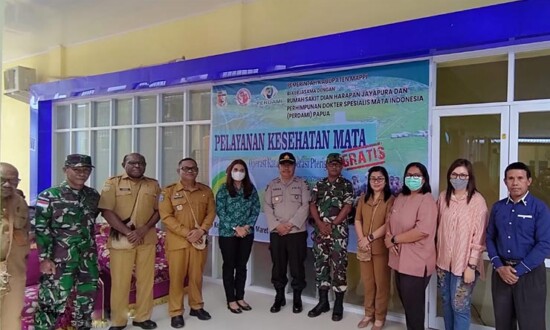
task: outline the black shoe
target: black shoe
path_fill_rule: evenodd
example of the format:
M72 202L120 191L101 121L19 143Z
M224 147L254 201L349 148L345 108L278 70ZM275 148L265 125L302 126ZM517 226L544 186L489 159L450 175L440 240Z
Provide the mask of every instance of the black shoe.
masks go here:
M308 313L308 317L316 317L323 313L327 312L330 310L330 306L328 300L328 290L324 289L319 289L319 301L317 305L311 310Z
M171 318L171 326L174 328L182 328L185 326L185 322L183 316L179 315L181 316L176 316Z
M133 321L133 326L141 327L143 329L147 329L145 330L151 329L155 329L157 328L157 324L154 321L150 320L146 320L142 322L139 322Z
M193 309L191 309L190 314L190 316L195 316L200 320L209 320L211 319L211 315L206 311L202 308L201 308L197 310Z
M332 317L333 322L334 321L338 321L342 320L343 316L343 301L345 292L336 292L335 295L335 299Z
M282 306L285 306L286 304L286 299L284 293L284 288L280 288L282 289L276 289L276 294L274 303L270 309L271 314L272 313L276 313L280 311Z
M109 327L109 330L121 330L126 328L126 326L113 326Z
M301 290L294 290L293 295L293 310L292 308L293 313L301 313L303 309L303 307L301 297Z
M227 307L232 313L238 314L242 313L241 307L240 309L239 307L235 309L231 308L231 306L229 304L228 302ZM237 304L238 306L238 303Z
M252 308L248 303L246 305L240 304L237 300L237 305L239 305L240 309L245 311L249 311L253 309Z

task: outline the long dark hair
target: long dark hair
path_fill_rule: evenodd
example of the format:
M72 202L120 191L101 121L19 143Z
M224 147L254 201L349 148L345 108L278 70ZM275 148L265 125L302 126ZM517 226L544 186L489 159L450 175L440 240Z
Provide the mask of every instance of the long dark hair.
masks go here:
M470 161L466 159L459 158L454 161L450 166L447 172L447 186L445 198L447 207L449 207L452 194L455 191L450 181L450 177L452 172L458 167L464 166L468 172L469 179L467 187L467 203L469 203L474 194L477 192L474 172L473 171L473 167Z
M227 167L226 172L226 187L231 197L236 197L237 192L234 186L234 180L231 174L233 167L238 164L243 165L245 172L245 176L242 181L242 185L245 199L248 199L251 195L254 189L254 186L251 181L246 163L241 159L236 159Z
M423 194L430 193L432 192L431 187L429 181L429 176L428 172L426 168L422 163L416 162L412 162L407 165L404 172L403 179L403 183L405 183L405 178L408 171L411 167L417 167L420 171L424 179L424 183L419 191ZM409 195L411 194L411 190L405 185L407 184L403 184L402 191L403 195Z
M364 201L367 202L370 197L374 195L374 191L370 183L370 178L373 172L381 172L383 175L385 179L385 184L383 190L384 197L384 201L386 201L392 196L389 181L389 176L387 170L382 166L375 166L373 167L372 167L368 170L368 174L366 180L367 180L365 198L364 196Z

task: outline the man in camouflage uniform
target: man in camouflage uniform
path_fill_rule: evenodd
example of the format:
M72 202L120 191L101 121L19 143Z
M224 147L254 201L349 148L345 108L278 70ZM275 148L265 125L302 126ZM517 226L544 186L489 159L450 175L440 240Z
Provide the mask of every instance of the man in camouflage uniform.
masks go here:
M67 156L63 170L67 178L59 185L41 192L37 199L35 220L36 224L36 238L39 255L41 276L38 298L38 306L35 316L35 330L50 330L54 328L57 318L64 313L68 297L74 289L77 295L74 300L73 325L77 330L92 328L92 315L94 300L97 288L99 275L94 230L94 225L98 212L99 194L95 189L85 186L93 168L90 156L77 154L72 154Z
M319 303L308 313L308 317L315 317L329 310L328 293L331 284L336 296L332 317L332 321L341 321L343 314L343 300L347 285L346 277L347 265L348 221L348 216L352 208L353 198L353 187L351 182L341 176L342 166L342 159L339 153L332 153L327 156L326 165L328 176L317 183L312 190L310 208L310 214L315 222L315 229L313 233L313 253L315 258L316 280L319 291ZM331 282L331 265L333 273Z

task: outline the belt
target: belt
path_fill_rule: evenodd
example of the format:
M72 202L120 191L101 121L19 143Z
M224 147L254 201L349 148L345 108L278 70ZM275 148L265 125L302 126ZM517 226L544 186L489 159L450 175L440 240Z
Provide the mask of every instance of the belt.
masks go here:
M502 257L500 258L503 263L504 264L508 266L515 266L522 262L521 261L521 260L510 259L502 258Z

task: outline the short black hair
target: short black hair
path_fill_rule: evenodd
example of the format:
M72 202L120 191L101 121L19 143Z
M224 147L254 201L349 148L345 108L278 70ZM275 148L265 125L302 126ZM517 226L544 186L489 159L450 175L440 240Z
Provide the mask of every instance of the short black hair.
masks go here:
M408 169L412 167L417 167L420 171L421 172L424 179L424 183L419 191L423 194L430 193L432 192L431 187L429 181L429 175L427 169L422 163L418 162L412 162L407 165L404 172L403 178L403 182L405 182L405 179ZM411 190L404 184L402 188L402 191L403 195L409 195L411 194Z
M510 170L524 170L526 173L528 179L531 178L531 172L529 168L525 163L521 162L515 162L508 165L505 170L504 176L506 179L507 175L507 172Z
M190 157L188 157L181 159L178 163L178 167L182 165L180 164L185 161L193 161L195 164L195 166L198 166L198 164L195 159L194 159Z

